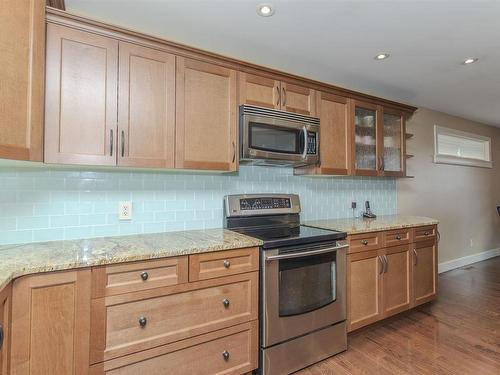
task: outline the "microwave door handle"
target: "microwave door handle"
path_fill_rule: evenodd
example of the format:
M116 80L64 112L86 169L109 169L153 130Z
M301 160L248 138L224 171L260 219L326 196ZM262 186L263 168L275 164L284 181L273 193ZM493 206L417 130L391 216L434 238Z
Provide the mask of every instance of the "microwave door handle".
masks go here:
M266 261L280 260L287 259L303 257L317 255L332 252L349 247L348 243L347 244L340 245L323 249L307 251L298 252L294 252L276 255L268 256L264 257Z
M306 159L307 155L307 151L308 147L307 148L308 138L308 134L306 126L303 127L304 143L304 147L302 157L304 159Z

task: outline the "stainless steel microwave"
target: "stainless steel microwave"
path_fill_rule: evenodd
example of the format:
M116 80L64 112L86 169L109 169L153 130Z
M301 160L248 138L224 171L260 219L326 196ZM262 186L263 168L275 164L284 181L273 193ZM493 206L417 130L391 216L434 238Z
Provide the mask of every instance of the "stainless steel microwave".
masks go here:
M319 136L320 122L318 118L253 106L243 104L240 108L240 162L265 165L301 166L319 164Z

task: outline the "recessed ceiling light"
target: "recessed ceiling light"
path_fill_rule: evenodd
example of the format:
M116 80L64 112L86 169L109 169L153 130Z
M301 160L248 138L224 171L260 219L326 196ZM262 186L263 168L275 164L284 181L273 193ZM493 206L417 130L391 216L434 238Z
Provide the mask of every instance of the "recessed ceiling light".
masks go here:
M377 54L374 58L376 60L384 60L388 58L389 58L390 55L387 53L379 53L381 54Z
M473 64L474 63L478 61L478 58L471 57L466 59L462 62L462 64L467 65Z
M274 9L272 5L270 4L260 4L257 8L257 14L264 17L269 17L273 15L274 13Z

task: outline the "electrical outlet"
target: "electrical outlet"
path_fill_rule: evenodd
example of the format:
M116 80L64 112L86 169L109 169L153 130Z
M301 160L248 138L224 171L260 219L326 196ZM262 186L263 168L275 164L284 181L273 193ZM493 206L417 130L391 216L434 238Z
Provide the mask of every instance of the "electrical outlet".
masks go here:
M129 201L119 202L119 220L131 220L132 218L132 202Z

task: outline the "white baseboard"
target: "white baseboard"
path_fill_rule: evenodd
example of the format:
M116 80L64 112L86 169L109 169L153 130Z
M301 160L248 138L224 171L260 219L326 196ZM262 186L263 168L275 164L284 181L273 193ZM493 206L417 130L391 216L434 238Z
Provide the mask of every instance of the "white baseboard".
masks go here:
M500 256L500 248L498 248L463 257L444 262L438 264L438 273L442 273L471 264L491 258L498 256Z

